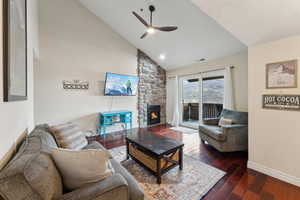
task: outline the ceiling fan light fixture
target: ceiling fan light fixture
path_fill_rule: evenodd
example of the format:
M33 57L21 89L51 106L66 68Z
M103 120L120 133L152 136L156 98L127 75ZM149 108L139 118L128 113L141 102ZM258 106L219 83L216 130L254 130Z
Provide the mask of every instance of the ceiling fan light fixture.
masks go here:
M165 60L166 56L165 54L160 54L159 58L161 59L159 60Z
M151 5L149 6L150 16L150 21L149 23L140 16L140 15L133 11L132 13L146 28L146 32L139 38L144 39L147 35L151 35L156 33L157 31L168 32L174 31L178 29L178 27L176 26L167 26L159 27L153 26L153 13L155 10L155 6Z
M148 27L147 29L147 33L152 34L154 34L156 32L154 28L152 27Z

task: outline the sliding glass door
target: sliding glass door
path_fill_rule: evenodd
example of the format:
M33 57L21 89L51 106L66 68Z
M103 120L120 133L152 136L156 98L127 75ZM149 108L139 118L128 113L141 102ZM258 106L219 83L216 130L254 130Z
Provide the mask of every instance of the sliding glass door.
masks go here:
M196 75L181 77L179 86L180 86L180 118L180 125L193 128L197 128L201 119L200 120L201 112L201 79L202 81L200 74Z
M180 121L180 125L193 128L198 128L198 126L202 121L203 119L220 117L219 116L223 109L224 93L224 73L221 69L220 71L216 71L203 73L194 75L184 76L179 79L179 95Z

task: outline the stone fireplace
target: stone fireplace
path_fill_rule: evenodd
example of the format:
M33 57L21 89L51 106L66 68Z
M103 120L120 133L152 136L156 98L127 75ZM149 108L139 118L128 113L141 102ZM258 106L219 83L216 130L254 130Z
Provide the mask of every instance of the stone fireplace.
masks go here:
M139 125L141 128L157 124L166 124L166 71L161 67L154 61L139 49L138 54L138 74L140 78L139 86L138 91L139 91L138 102L138 110L139 112L138 117ZM160 112L152 112L151 116L149 116L149 106L155 106L152 108L158 109L159 106ZM154 117L153 122L149 123L149 117Z
M160 124L161 120L160 114L161 110L161 106L159 105L148 105L147 112L147 125L150 126L158 124Z

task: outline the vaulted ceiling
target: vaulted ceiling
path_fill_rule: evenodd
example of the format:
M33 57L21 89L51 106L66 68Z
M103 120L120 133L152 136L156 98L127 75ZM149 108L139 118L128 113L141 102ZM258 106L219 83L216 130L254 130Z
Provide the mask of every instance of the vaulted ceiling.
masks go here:
M300 34L300 28L299 24L300 16L300 0L190 0L203 11L215 20L242 42L249 46L260 43L276 40L298 34Z
M167 69L171 69L182 66L198 62L199 59L204 58L207 60L211 60L235 54L247 48L244 44L237 39L214 20L202 11L189 0L79 0L83 5L109 25L118 33L132 44L146 53L163 67ZM136 12L144 18L149 20L149 15L148 6L152 4L156 6L156 10L153 17L154 24L158 26L173 25L180 27L177 31L167 33L165 32L158 32L142 40L139 38L145 31L145 27L132 15L132 11ZM166 56L165 60L160 60L160 53ZM140 8L144 9L143 13Z
M83 5L113 28L117 32L135 46L145 52L165 68L170 69L191 64L202 58L207 60L211 60L231 55L243 50L252 45L265 42L276 40L293 35L300 34L300 28L299 24L300 14L300 0L261 0L257 1L253 0L79 0ZM159 26L162 25L175 25L179 27L178 31L167 33L159 32L143 40L139 38L145 31L145 27L132 15L132 11L135 11L147 20L150 16L147 7L152 4L158 9L154 14L154 24ZM158 58L160 54L166 55L166 59L163 61ZM143 13L139 10L143 8Z

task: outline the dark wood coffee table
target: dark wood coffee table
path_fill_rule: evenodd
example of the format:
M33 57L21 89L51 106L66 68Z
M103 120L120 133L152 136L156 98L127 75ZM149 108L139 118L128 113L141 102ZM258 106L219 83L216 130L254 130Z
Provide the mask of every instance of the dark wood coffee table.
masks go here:
M129 132L126 137L127 159L131 158L143 167L148 170L157 177L157 183L160 184L161 182L161 176L165 173L177 166L178 166L181 171L183 168L183 148L184 144L176 140L168 138L158 135L146 130L141 129L137 129Z

